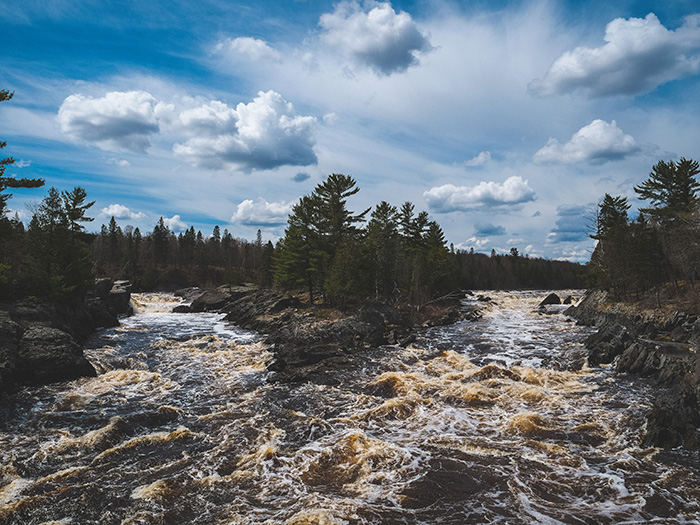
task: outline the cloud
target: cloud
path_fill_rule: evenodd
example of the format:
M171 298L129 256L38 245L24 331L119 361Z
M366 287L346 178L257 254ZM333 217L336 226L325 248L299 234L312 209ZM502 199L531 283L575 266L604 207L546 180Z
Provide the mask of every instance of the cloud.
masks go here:
M31 165L31 161L26 161L22 159L18 160L17 160L11 165L17 168L23 168L28 167Z
M579 205L560 205L557 209L557 216L556 225L546 239L548 243L574 242L580 242L589 240L589 231L591 208Z
M164 218L163 223L168 227L170 231L183 231L187 229L188 225L182 221L180 215L176 214L171 218Z
M311 177L309 173L304 172L300 172L298 173L292 177L292 180L296 182L302 182L307 180Z
M505 235L506 231L505 227L492 224L493 223L487 223L477 222L475 225L475 229L474 236L486 236L490 235L495 236Z
M491 159L491 153L488 151L482 151L479 155L467 161L465 161L464 165L470 167L478 167L483 166L488 163Z
M58 113L58 121L63 132L76 139L94 143L100 148L106 150L128 150L142 153L151 145L150 136L158 132L159 128L157 112L161 109L152 95L142 91L131 91L129 92L110 92L101 98L94 98L76 94L68 96L63 102Z
M580 162L588 162L596 164L601 164L608 161L621 159L640 150L640 148L633 137L623 133L614 120L610 123L602 120L596 119L576 132L568 143L562 144L553 138L549 139L548 143L533 156L533 162L540 164L568 164Z
M432 188L424 193L423 196L430 210L436 213L447 213L455 211L467 211L483 207L512 206L535 200L535 192L529 186L527 181L518 176L511 176L502 184L491 182L480 182L476 187L456 186L449 184Z
M333 125L338 122L339 118L339 117L335 112L331 112L331 113L324 114L322 118L324 123L328 125Z
M318 163L314 150L316 121L314 117L297 115L292 104L284 100L280 94L272 90L260 93L250 104L239 103L235 110L218 101L182 112L180 121L188 133L195 135L183 143L173 145L173 153L196 166L211 169L238 169L248 173L254 170L273 169L284 165L305 166Z
M225 52L236 57L242 57L252 62L267 61L274 62L278 62L282 59L280 53L268 45L264 40L248 37L239 37L234 39L228 38L216 45L215 50L219 52Z
M179 122L189 134L200 135L215 136L230 133L235 133L238 117L236 110L221 102L216 100L199 106L182 111L179 116Z
M20 221L27 223L32 219L32 214L29 210L25 209L16 209L6 208L4 211L5 216L10 219L15 217L16 214Z
M237 210L231 218L231 222L237 223L250 226L278 226L286 223L294 203L278 202L268 202L262 198L258 198L257 201L249 200L245 200L237 206Z
M473 248L477 251L482 250L489 245L490 248L490 242L491 242L489 238L479 238L475 236L470 238L459 244L455 245L455 248L461 250L469 250Z
M355 63L369 67L379 75L390 75L394 73L401 72L418 63L417 54L431 49L428 39L421 32L409 14L403 11L396 13L389 3L368 3L372 8L366 11L355 1L347 1L337 4L334 12L322 15L319 22L324 31L321 38L324 43L339 50L350 57Z
M127 207L121 204L110 204L109 206L101 209L101 214L105 217L109 217L113 216L117 219L121 219L138 220L146 218L146 215L142 212L135 212L131 210Z
M115 165L122 167L129 167L132 165L131 164L128 160L124 159L113 158L109 158L105 160L107 163Z
M607 25L604 38L606 44L598 48L580 47L566 52L556 59L544 78L532 81L527 88L531 93L537 95L559 94L582 90L592 97L627 95L650 92L660 85L670 81L697 74L700 68L700 15L696 14L686 17L684 24L675 31L668 31L652 12L644 18L615 19Z

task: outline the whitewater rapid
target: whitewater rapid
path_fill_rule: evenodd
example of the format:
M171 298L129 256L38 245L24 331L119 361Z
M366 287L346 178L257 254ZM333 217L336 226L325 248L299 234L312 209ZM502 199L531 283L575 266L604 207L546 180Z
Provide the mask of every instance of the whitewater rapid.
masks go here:
M481 320L426 330L411 347L378 347L342 373L337 385L275 383L266 368L273 355L258 335L227 324L219 314L172 314L178 299L165 295L136 296L140 311L117 328L102 331L94 337L85 353L100 373L98 377L24 390L3 400L0 409L0 523L132 524L141 523L266 524L431 523L700 523L700 463L697 454L682 450L665 451L641 446L651 385L587 366L582 341L591 329L579 327L561 314L544 315L535 308L543 293L495 293Z

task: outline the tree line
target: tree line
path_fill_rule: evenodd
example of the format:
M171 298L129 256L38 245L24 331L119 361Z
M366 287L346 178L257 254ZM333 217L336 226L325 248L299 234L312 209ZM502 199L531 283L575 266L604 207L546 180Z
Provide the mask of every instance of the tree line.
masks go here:
M682 158L678 161L660 161L653 166L648 178L633 188L639 199L648 202L649 206L640 209L637 217L632 221L628 213L631 206L626 197L605 194L597 208L592 237L598 241L589 265L591 285L611 291L618 299L638 298L652 291L658 298L661 288L669 286L678 294L685 289L695 290L695 284L700 274L700 199L698 195L700 184L695 178L700 172L698 161Z

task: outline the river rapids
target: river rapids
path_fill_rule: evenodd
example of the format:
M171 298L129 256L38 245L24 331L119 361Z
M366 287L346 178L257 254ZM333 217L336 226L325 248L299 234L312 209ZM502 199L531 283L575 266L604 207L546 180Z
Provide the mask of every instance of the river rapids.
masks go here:
M700 523L700 461L697 454L681 449L663 451L641 446L652 386L642 381L613 375L608 368L587 368L582 341L591 329L577 326L560 313L538 314L536 306L543 293L495 293L481 320L426 330L411 347L378 347L344 371L339 386L271 382L266 366L273 357L259 336L223 322L220 314L171 314L176 298L159 294L136 296L142 310L119 327L98 332L85 350L99 377L24 389L2 400L0 408L0 524L437 524L503 523L508 524Z

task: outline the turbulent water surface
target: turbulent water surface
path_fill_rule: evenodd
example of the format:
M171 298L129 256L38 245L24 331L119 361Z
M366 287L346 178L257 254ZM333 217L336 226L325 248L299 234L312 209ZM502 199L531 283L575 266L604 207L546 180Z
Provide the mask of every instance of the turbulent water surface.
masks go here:
M143 312L96 336L85 353L100 372L99 377L25 390L5 399L0 412L0 524L165 524L508 523L700 523L700 460L688 451L643 448L644 414L649 402L648 386L603 370L586 368L581 342L588 329L577 327L562 315L539 315L534 309L542 293L498 293L482 320L429 330L409 348L384 347L370 351L360 365L344 371L339 385L275 384L264 369L272 356L256 335L225 324L217 314L170 314L173 298L154 295L138 297Z

